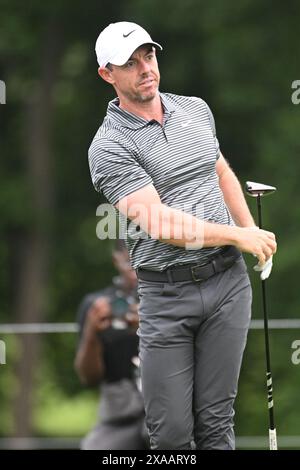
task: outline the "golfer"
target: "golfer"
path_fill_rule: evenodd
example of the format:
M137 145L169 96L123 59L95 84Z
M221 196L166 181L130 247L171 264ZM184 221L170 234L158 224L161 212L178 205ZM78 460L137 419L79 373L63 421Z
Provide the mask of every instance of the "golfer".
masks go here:
M251 288L245 264L241 252L256 254L261 268L276 251L275 234L257 228L246 204L239 182L220 151L213 116L206 102L199 98L159 92L160 76L156 54L161 48L140 25L126 22L112 23L102 31L96 42L96 53L99 66L98 73L103 80L114 87L117 97L108 104L107 113L90 146L89 161L93 184L123 216L127 222L126 241L132 265L138 274L140 303L139 314L140 323L139 328L142 387L147 426L152 449L234 449L233 406L237 391L238 378L250 320L251 308Z

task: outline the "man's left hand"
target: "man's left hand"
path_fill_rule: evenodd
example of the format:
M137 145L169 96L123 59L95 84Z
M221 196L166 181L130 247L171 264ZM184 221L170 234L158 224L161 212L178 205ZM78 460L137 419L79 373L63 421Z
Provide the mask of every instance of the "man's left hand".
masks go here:
M261 280L265 280L270 276L273 264L273 256L271 256L264 264L260 265L259 263L253 267L254 270L258 272L261 272L260 276L261 278Z

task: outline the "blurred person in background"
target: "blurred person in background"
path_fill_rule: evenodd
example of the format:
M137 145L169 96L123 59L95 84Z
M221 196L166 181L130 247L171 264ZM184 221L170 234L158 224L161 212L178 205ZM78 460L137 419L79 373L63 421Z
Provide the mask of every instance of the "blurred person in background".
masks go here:
M82 383L91 386L100 386L101 397L99 409L99 420L97 424L81 442L81 450L138 450L147 448L144 421L144 408L141 394L139 389L138 348L138 339L136 332L138 326L137 299L137 280L135 272L130 265L128 253L122 241L117 241L113 254L113 263L120 274L112 279L112 285L102 290L85 295L79 307L77 318L80 328L80 337L75 359L75 369Z

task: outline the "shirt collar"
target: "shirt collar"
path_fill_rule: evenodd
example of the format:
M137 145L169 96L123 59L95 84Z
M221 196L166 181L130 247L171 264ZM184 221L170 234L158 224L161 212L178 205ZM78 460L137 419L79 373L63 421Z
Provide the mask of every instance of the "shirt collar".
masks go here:
M136 130L147 126L151 121L148 121L143 118L124 110L119 107L119 99L118 97L113 100L109 102L107 110L107 117L111 119L116 122L123 127L130 128L128 129ZM165 94L159 92L164 111L164 123L166 122L173 112L175 112L176 108L171 101L167 98Z
M160 97L163 105L165 115L170 116L172 113L176 111L176 108L174 104L168 98L164 93L160 93Z

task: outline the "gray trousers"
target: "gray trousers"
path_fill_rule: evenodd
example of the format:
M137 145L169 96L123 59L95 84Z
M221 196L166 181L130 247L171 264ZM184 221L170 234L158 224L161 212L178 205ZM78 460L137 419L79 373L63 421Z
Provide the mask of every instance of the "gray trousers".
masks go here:
M133 422L119 425L118 424L100 423L82 440L80 446L81 450L143 450L147 449L147 438L144 431L144 419L143 417Z
M251 315L252 290L244 261L241 255L232 267L200 283L186 282L167 283L153 282L139 280L140 314L140 324L139 328L142 389L146 414L146 421L152 449L199 449L232 450L235 446L233 426L233 406L237 391L238 378Z

